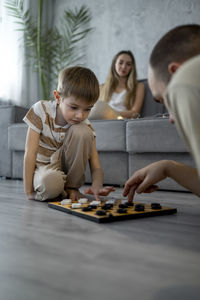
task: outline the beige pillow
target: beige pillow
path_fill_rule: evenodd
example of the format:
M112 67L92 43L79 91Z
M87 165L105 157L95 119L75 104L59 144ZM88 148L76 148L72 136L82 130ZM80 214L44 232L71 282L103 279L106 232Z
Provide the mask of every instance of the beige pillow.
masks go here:
M106 102L104 101L98 100L93 107L88 117L88 119L93 120L113 119L117 119L119 115L116 111L112 109L110 105Z

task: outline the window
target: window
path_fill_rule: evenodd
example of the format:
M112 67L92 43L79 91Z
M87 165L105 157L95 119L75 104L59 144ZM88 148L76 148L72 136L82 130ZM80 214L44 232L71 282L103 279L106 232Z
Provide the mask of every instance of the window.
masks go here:
M1 40L0 53L0 98L4 100L10 100L16 103L20 102L21 91L23 63L23 50L20 46L20 42L19 40L21 35L20 32L16 31L16 26L12 17L8 16L5 6L5 0L0 0L0 36Z

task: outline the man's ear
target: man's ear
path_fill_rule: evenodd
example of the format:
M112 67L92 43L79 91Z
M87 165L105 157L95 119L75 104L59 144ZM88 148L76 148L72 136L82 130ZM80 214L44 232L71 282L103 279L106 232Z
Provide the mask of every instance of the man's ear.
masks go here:
M181 65L182 64L177 62L173 62L168 65L168 70L171 76L172 75L173 75Z
M58 104L60 103L60 95L58 91L56 90L53 91L54 97L55 99Z

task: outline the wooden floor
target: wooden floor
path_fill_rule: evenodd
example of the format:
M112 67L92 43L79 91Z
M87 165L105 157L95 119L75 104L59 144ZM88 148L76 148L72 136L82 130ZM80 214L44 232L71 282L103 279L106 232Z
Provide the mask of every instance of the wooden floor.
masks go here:
M177 215L164 216L126 221L107 224L97 224L47 207L47 203L42 203L26 200L21 181L0 180L0 300L72 300L174 300L193 300L200 299L200 199L190 193L158 192L147 195L138 195L136 200L147 202L157 201L169 206L177 207L178 211ZM118 188L114 195L120 196L122 190Z

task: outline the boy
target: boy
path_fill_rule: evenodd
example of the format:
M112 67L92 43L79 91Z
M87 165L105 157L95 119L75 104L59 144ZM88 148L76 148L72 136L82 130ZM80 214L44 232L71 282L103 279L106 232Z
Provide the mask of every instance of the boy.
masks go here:
M91 109L99 96L99 86L98 81L94 73L89 69L77 66L65 69L60 72L58 79L58 88L54 92L55 101L40 101L34 104L23 120L29 125L26 141L24 161L24 184L25 192L28 198L42 201L55 198L59 196L63 197L67 197L73 200L78 200L81 196L79 189L84 182L86 165L89 160L92 180L92 186L84 192L93 194L98 201L98 195L107 195L114 187L102 187L103 183L103 176L96 148L95 138L95 134L87 118Z
M168 177L170 177L196 195L200 196L200 136L199 132L200 128L200 118L199 114L200 110L200 25L192 24L176 27L163 36L154 48L150 57L148 79L150 88L155 99L160 103L164 102L170 113L170 118L171 122L175 122L177 128L193 156L197 168L193 168L174 161L169 161L165 160L154 163L134 173L125 184L123 195L128 197L129 201L132 201L135 192L139 193L146 192L151 192L157 189L156 183Z

